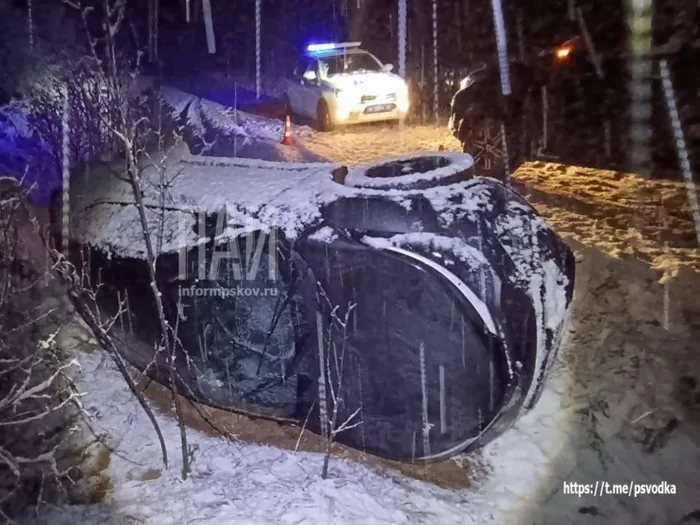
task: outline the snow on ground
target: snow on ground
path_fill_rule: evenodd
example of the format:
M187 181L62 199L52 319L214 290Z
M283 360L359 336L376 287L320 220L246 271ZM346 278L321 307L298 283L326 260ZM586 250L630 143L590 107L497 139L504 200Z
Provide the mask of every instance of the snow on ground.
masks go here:
M421 151L437 151L442 144L446 150L457 151L461 149L458 141L451 135L446 125L426 124L406 124L401 129L397 123L375 123L350 126L326 133L316 133L307 138L303 137L298 140L299 146L318 155L349 166L356 166L377 161L379 159Z
M633 256L650 263L653 267L675 273L682 265L700 271L700 250L698 246L698 236L692 216L690 199L700 199L699 187L690 188L682 181L648 180L634 174L549 163L534 162L525 164L514 174L518 191L529 199L554 228L561 234L570 236L585 244L595 246L608 253L618 256Z
M320 479L322 455L291 451L215 438L190 430L189 439L194 458L192 475L184 482L179 476L179 432L173 417L158 413L158 421L166 437L172 467L163 473L158 444L150 424L106 354L97 352L80 357L82 371L78 386L85 393L82 400L96 433L109 436L110 443L116 444L108 469L114 488L102 505L47 508L35 519L27 519L26 523L59 525L124 523L175 524L195 523L202 524L270 525L315 524L426 524L505 523L506 517L533 488L533 479L542 474L547 461L542 449L552 451L556 444L543 435L538 443L523 441L522 432L533 432L537 417L549 419L553 424L564 417L556 414L555 398L548 391L534 415L521 420L519 430L487 449L486 455L493 458L491 472L483 485L471 491L448 490L397 475L380 475L363 465L340 459L332 459L329 480Z

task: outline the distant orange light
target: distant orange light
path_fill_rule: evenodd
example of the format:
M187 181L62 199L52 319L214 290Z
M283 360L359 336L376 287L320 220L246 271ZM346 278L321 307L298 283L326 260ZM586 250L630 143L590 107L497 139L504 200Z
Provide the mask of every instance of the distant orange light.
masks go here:
M556 53L557 58L562 59L568 57L571 51L571 48L567 47L562 47L557 50Z

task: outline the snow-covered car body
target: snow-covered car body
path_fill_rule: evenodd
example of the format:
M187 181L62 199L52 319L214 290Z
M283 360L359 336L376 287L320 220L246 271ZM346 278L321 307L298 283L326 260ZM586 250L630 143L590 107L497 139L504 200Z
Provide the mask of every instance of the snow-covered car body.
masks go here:
M391 66L382 64L373 54L359 48L359 43L339 44L318 44L309 46L297 67L286 91L286 104L289 111L308 118L316 119L322 130L332 129L335 125L400 119L409 109L408 87L404 79L391 72Z
M482 445L502 432L537 401L562 336L573 285L574 264L571 252L523 199L496 180L472 177L472 158L460 153L424 153L350 170L341 185L343 170L328 164L290 164L226 158L195 157L182 150L163 164L169 185L165 199L155 190L159 170L145 168L143 175L148 218L159 255L157 274L169 324L178 327L182 345L176 360L178 391L208 404L300 424L319 434L323 429L321 411L338 407L336 427L351 419L336 440L352 447L398 461L440 460ZM112 326L127 341L129 331L145 344L124 346L127 360L151 375L164 384L170 383L166 357L153 351L159 331L151 298L142 231L128 185L104 171L92 169L87 180L72 180L72 240L90 248L92 271L101 275L101 307L109 314L128 296L130 314Z

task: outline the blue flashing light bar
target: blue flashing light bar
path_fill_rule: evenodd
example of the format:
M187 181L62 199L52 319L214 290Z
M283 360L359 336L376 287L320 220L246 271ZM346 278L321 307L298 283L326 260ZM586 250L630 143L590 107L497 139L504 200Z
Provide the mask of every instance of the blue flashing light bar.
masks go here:
M361 45L361 42L349 42L345 43L333 43L311 44L307 46L307 51L311 53L315 53L334 50L337 49L342 49L346 48L357 47Z

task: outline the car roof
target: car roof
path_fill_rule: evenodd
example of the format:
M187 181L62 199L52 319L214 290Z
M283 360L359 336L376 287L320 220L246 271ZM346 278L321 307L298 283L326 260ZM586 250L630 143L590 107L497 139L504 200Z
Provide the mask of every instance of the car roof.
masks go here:
M325 58L337 56L360 54L370 54L366 50L355 47L351 48L341 48L324 51L309 52L308 49L305 53L305 56L311 58Z

